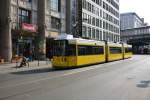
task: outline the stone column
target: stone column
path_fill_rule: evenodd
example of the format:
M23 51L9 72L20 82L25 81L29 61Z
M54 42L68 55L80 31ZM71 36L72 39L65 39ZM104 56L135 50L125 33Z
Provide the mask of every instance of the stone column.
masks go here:
M71 1L73 0L66 0L66 10L67 8L66 15L66 25L67 25L66 29L66 33L69 34L73 34L72 29L71 31L72 27L72 23L71 19L72 15L71 16L72 12L71 7Z
M66 0L60 0L61 2L61 7L60 11L61 19L61 24L60 22L61 26L60 24L61 28L60 26L61 30L60 32L62 33L66 33ZM67 10L68 12L68 9ZM67 23L67 25L68 25L68 24Z
M47 5L46 1L48 0L38 0L38 15L37 13L38 17L37 19L39 20L37 20L38 26L38 47L39 51L38 49L40 55L39 58L42 59L46 58L46 35L45 37L46 33L46 23L45 25L46 21L46 3Z
M10 18L11 14L10 16L11 12L11 0L1 0L0 3L1 1L0 6L0 56L6 60L4 61L11 61L12 55L12 43L11 28L11 16Z

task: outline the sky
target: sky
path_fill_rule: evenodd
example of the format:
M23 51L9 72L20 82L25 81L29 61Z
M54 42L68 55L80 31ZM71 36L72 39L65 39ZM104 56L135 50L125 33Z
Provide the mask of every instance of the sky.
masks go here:
M145 19L145 23L146 21L150 26L150 0L120 0L120 11L121 13L132 12L136 12L139 16L140 17Z

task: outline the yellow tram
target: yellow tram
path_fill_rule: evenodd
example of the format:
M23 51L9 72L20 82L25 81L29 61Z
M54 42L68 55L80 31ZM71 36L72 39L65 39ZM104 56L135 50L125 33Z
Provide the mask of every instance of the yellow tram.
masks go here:
M107 50L106 48L107 53L105 54L107 54L106 58L108 62L111 61L113 61L123 59L123 49L122 44L117 43L113 43L110 42L106 43Z
M124 49L123 47L123 57L124 59L129 58L131 58L133 54L132 51L132 45L124 44L123 45Z
M74 39L65 39L55 40L54 45L54 54L52 62L53 68L60 68L58 69L65 68L73 68L81 66L94 64L106 62L118 60L130 57L132 56L131 46L123 44L107 42L101 41L91 40L76 38L72 38Z
M53 61L52 63L54 68L69 68L77 66L81 66L86 65L98 63L105 62L105 42L101 41L89 40L84 39L80 39L74 38L76 39L64 40L56 40L54 48L54 52Z

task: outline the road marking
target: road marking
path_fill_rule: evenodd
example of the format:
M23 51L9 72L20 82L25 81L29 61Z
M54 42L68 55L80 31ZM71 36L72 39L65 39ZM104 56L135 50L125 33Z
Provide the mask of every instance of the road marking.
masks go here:
M4 87L0 87L0 89L8 88L15 87L19 86L24 85L30 84L42 81L49 80L57 78L71 75L83 72L95 69L100 68L100 66L93 66L95 67L90 67L88 68L75 71L74 70L70 72L60 75L51 77L44 78L35 80L34 81L24 82L18 84L5 86Z
M105 65L111 66L112 65L117 64L121 61L117 61L117 62L108 63L104 65L103 63L102 66L96 65L92 67L88 67L78 70L79 69L75 70L72 71L61 75L50 77L39 79L32 81L27 82L23 82L18 84L5 86L4 87L0 87L0 89L8 88L15 87L19 86L24 85L30 84L42 81L49 80L62 77L72 75L79 73L85 72L91 70L97 69L101 67L105 67ZM129 66L132 66L130 67L134 66L134 64L140 63L144 61L138 61L140 62L130 64ZM148 58L146 61L149 60Z

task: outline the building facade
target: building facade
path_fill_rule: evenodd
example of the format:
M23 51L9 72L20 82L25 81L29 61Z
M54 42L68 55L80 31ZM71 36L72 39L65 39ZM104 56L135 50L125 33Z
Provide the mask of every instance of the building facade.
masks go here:
M137 38L137 39L141 37L144 37L142 38L150 36L150 26L144 26L146 27L141 27L129 29L123 30L121 32L121 40L126 43L130 40L133 39ZM144 42L144 41L143 40L143 42Z
M35 39L38 34L37 28L37 0L10 0L10 4L11 8L10 10L11 20L11 27L12 43L12 56L19 55L23 55L27 57L28 56L33 52L35 51L35 43L36 43Z
M150 26L144 26L146 27L141 27L129 29L123 30L121 32L121 39L122 41L127 43L132 44L133 48L133 52L137 54L150 54Z
M41 53L41 54L45 56L47 54L45 53L50 53L46 56L51 56L50 52L45 51L51 49L51 43L49 43L61 33L65 33L66 31L66 5L66 1L64 0L2 0L0 6L1 6L0 15L0 27L1 25L0 32L0 56L8 61L10 61L13 56L17 55L30 56L32 53L32 56L36 56L38 54L33 54L37 51ZM50 48L45 48L48 47Z
M133 12L129 13L124 13L120 15L121 31L122 30L136 28L140 27L145 26L144 19L145 18L141 18L135 13L131 13Z
M69 28L68 34L71 33L79 36L79 37L91 39L100 40L104 40L118 42L120 41L120 23L119 4L119 0L82 0L82 2L79 0L69 0L70 2L66 5L70 5L69 8L73 8L75 9L71 9L67 14L71 16L68 18L67 19L67 23L72 23Z
M135 37L133 36L142 36L144 34L149 33L149 26L144 22L144 18L140 18L136 13L132 12L132 14L130 11L129 13L125 13L121 14L120 22L121 26L121 34L120 32L121 37L121 41L123 42L127 42L131 39Z
M149 41L150 43L149 39L150 41L150 26L147 25L149 24L144 23L144 18L140 18L136 13L124 13L122 14L121 15L121 36L120 34L121 38L121 41L127 43L132 44L133 48L133 52L139 54L139 53L141 54L145 53L147 54L150 50L149 45L150 45Z
M75 37L79 37L97 40L102 40L118 42L120 41L120 27L119 0L1 0L0 7L1 7L0 12L0 56L6 60L10 61L13 56L18 55L29 56L32 54L34 57L40 54L40 57L47 55L47 57L52 57L51 53L53 41L57 36L61 33L73 34Z
M38 0L38 27L39 37L40 35L39 39L40 43L39 41L39 48L41 48L40 52L45 56L45 55L49 58L53 57L52 56L53 40L61 33L66 33L66 0ZM41 54L40 56L42 56Z

